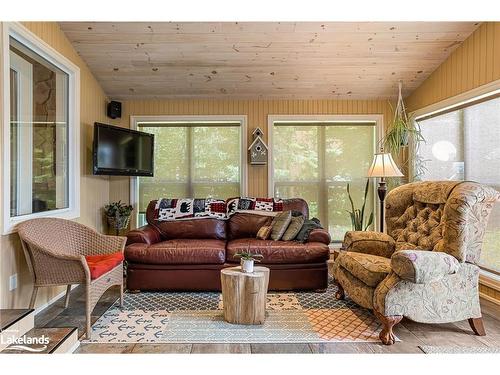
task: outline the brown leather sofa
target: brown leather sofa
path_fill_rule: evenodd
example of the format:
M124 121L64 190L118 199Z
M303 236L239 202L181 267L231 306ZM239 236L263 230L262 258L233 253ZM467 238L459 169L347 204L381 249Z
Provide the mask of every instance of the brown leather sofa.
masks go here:
M148 225L129 232L124 256L128 264L127 273L127 286L129 290L200 291L221 291L220 270L225 267L231 267L239 264L239 259L233 258L235 254L242 251L263 254L262 265L271 268L269 290L322 290L327 287L329 250L330 236L326 230L316 229L311 232L306 243L290 241L257 240L255 235L261 226L270 224L272 217L245 213L236 213L229 220L203 219L159 222L153 218L156 201L151 201L147 209L146 216ZM284 210L299 210L308 219L308 204L301 199L284 199Z

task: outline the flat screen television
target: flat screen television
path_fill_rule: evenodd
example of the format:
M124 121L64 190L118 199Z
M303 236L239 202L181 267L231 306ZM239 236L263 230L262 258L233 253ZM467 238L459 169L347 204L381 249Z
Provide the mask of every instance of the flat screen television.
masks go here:
M116 175L139 176L153 176L154 168L154 135L147 133L104 124L95 122L94 127L93 156L93 173L96 175Z

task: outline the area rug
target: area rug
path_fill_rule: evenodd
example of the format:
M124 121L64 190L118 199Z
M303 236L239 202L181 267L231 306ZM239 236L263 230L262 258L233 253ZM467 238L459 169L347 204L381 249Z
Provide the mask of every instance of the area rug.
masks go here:
M418 346L427 354L485 354L489 354L500 353L500 348L492 347L463 347L441 346Z
M92 339L84 342L113 343L294 343L351 342L379 342L378 334L382 326L370 311L358 306L348 299L341 301L335 299L336 286L331 285L325 293L304 292L284 293L268 293L265 324L252 326L229 324L223 320L222 297L220 293L196 293L146 292L134 294L128 293L124 294L124 307L120 308L117 300L92 326Z

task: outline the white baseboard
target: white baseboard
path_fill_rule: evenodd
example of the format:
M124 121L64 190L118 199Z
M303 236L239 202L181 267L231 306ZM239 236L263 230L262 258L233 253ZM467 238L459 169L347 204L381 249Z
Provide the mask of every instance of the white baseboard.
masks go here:
M35 309L34 314L36 315L47 308L48 307L59 299L65 295L66 291L64 291L52 298L47 302L41 305ZM72 290L79 286L81 284L74 284L76 285L72 285L71 290Z

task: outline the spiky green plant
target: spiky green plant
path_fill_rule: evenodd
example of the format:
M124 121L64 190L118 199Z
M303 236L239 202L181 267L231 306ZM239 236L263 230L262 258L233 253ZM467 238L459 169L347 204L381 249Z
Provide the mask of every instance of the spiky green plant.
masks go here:
M255 254L247 252L241 252L234 254L233 258L240 258L244 260L253 260L256 262L260 262L262 258L263 260L263 255L259 254Z
M369 189L369 184L370 180L368 178L365 186L363 202L361 209L356 209L350 192L350 183L347 184L347 191L349 199L351 206L351 211L346 210L350 215L351 219L352 229L356 231L366 231L373 222L373 210L369 216L366 225L364 225L365 219L365 208L367 200L367 197Z

